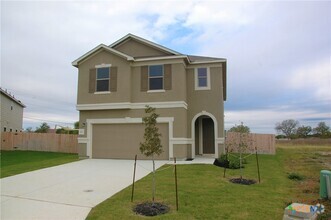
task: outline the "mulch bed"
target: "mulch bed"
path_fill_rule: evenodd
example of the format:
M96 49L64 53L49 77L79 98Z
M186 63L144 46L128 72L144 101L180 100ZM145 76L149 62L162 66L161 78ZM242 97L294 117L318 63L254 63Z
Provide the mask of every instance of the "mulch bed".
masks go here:
M144 202L146 203L139 204L134 207L133 211L138 214L146 216L154 216L164 214L168 212L169 211L169 207L161 203L155 202L154 203L150 202Z
M257 181L249 179L246 179L242 178L244 179L238 178L232 178L234 179L230 179L230 182L237 184L250 185L257 183L255 182Z

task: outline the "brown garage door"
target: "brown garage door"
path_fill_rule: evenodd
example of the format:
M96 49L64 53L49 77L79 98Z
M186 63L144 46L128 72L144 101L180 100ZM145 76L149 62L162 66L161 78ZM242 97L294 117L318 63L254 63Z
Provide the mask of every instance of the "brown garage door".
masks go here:
M145 128L143 124L99 124L93 125L92 140L92 158L101 158L124 159L133 159L137 153L138 159L148 159L140 153L139 147L140 147L139 143L143 142L144 128ZM168 127L167 123L158 124L159 131L162 135L161 139L161 143L163 147L164 152L158 157L155 159L169 159Z

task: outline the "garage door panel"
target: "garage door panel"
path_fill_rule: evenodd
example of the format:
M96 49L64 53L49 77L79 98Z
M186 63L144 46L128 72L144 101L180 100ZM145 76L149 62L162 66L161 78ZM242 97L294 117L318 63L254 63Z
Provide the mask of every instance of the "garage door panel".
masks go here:
M149 159L140 153L139 147L140 142L143 142L144 128L146 127L142 124L99 124L93 125L92 150L92 158L102 158L125 159L133 159L137 153L138 159ZM158 157L155 159L169 159L169 154L168 145L169 147L168 138L168 124L163 123L157 125L161 134L161 143L163 147L164 152Z

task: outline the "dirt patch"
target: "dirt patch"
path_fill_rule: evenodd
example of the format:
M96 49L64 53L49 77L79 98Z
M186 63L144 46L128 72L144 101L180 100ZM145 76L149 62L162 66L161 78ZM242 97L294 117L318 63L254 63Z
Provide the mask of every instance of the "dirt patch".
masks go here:
M234 179L230 179L230 182L237 184L247 185L251 185L256 183L256 182L255 180L247 179L241 178L243 179L239 178L232 178Z
M315 155L309 158L308 157L306 163L308 162L319 163L323 164L327 169L331 169L331 152L329 151L317 151Z
M142 203L135 206L133 210L135 213L146 216L154 216L164 214L168 212L169 211L169 207L161 203L153 202L155 203L149 202L144 202L146 203Z
M316 153L321 155L324 156L331 156L331 152L329 151L317 151Z

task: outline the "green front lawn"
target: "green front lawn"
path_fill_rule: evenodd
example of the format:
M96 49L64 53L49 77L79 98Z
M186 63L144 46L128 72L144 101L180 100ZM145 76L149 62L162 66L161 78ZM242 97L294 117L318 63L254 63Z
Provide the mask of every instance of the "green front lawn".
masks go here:
M323 158L323 161L331 161L331 155L326 156L321 152L327 152L331 153L331 148L320 147L290 148L285 147L277 149L277 156L267 155L260 155L259 158L262 183L248 186L230 183L229 179L233 177L239 177L240 170L227 170L226 178L223 178L223 169L212 165L177 165L178 179L179 203L179 212L176 211L174 177L173 168L164 169L170 165L163 166L157 174L157 190L156 195L157 201L162 202L170 206L171 211L167 214L153 218L156 219L267 219L282 219L284 208L291 202L315 202L318 197L318 186L319 171L322 169L327 169L327 163L323 163L320 159L312 160L307 164L307 158ZM134 203L130 203L131 193L131 186L125 189L92 209L87 219L132 219L146 218L135 214L132 210L135 204L151 200L151 174L136 183L134 199ZM255 156L250 156L244 170L244 178L254 179L257 180L257 171L256 167ZM287 177L290 172L297 172L307 177L302 181L297 181L289 180ZM303 192L303 185L306 191Z
M49 152L27 151L1 151L1 168L0 177L2 178L22 173L39 169L54 166L76 161L78 160L78 154L59 153Z

